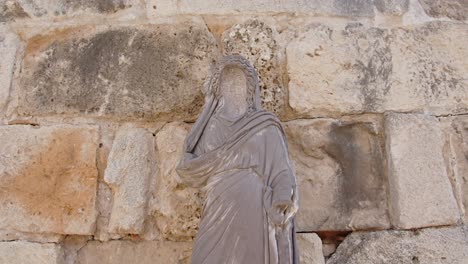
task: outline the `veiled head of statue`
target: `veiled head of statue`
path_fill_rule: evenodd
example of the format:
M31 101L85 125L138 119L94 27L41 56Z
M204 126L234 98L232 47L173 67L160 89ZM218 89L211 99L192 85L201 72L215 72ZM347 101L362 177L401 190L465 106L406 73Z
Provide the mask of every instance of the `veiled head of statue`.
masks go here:
M252 112L260 109L260 103L258 81L257 75L255 70L248 60L239 55L230 55L223 58L216 67L211 79L209 92L211 92L219 101L219 107L223 114L232 117L240 116L246 112Z

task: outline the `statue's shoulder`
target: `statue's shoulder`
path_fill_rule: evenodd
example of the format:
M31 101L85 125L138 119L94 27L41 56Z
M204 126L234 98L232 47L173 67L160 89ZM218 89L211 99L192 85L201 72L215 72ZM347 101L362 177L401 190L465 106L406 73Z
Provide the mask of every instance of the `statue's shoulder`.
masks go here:
M262 110L261 110L257 112L253 118L259 120L257 121L261 128L259 130L260 134L277 135L284 135L284 129L282 124L278 117L273 113L268 111Z

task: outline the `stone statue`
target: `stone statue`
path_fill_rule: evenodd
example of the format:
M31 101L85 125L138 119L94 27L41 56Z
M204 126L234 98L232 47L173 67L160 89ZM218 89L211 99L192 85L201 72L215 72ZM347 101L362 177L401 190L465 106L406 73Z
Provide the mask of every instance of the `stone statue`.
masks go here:
M231 55L223 58L214 70L205 92L206 97L204 108L186 139L184 148L184 154L177 167L177 171L182 180L192 187L203 187L207 195L203 208L202 217L192 253L192 264L213 264L230 263L247 264L298 263L298 258L293 219L298 207L298 196L295 177L288 155L286 138L280 121L271 113L261 110L258 79L255 70L248 60L238 55Z

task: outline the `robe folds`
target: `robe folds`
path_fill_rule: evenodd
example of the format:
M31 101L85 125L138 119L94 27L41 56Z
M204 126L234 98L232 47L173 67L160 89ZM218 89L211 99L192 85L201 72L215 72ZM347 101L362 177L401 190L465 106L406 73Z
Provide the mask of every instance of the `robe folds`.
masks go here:
M206 199L203 206L202 216L192 253L192 264L298 264L297 248L294 229L294 216L298 207L297 187L294 173L289 160L284 130L279 120L271 113L261 110L247 113L235 121L225 119L214 111L217 102L209 101L204 110L205 120L199 120L186 141L185 152L176 169L182 180L188 185L194 187L202 187L206 192ZM272 209L278 204L287 205L286 218Z

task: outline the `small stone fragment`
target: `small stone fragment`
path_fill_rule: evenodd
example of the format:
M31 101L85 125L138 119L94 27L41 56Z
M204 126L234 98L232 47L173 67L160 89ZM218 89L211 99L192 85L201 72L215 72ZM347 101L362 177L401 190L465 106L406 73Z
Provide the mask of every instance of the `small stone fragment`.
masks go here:
M301 264L325 264L325 262L322 250L322 242L320 238L317 234L313 233L300 233L296 235L299 249L300 261Z

